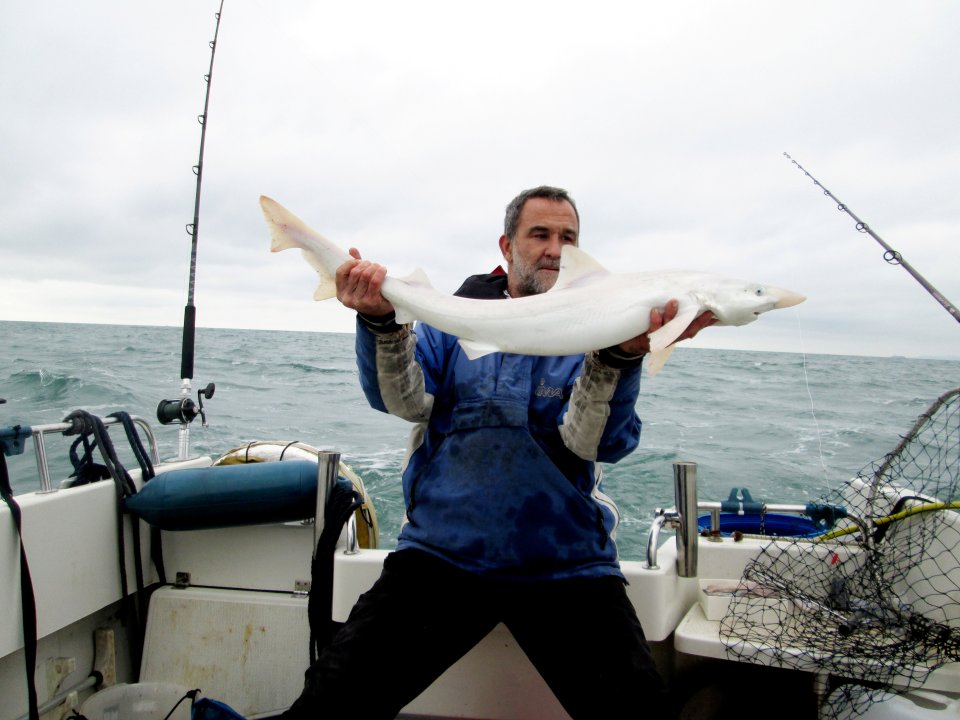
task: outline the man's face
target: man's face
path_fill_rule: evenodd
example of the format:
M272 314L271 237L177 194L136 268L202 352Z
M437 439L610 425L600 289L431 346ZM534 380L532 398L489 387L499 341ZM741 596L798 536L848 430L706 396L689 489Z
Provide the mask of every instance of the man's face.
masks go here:
M511 239L504 234L500 239L500 247L508 266L508 290L511 296L517 297L542 293L553 287L558 276L561 249L565 245L577 245L579 229L576 213L570 202L534 197L525 203L521 212L515 237Z

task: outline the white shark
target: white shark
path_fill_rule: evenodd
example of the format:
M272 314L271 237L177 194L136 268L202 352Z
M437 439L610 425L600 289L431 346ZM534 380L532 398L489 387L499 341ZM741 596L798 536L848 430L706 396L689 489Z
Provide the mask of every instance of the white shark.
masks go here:
M791 307L805 300L804 296L784 289L698 272L610 273L580 248L568 245L562 248L559 275L553 288L546 293L503 301L493 301L457 297L435 291L420 269L404 279L387 275L380 292L393 304L399 325L419 320L457 337L470 360L495 352L535 355L573 355L616 345L647 331L651 309L663 307L670 299L678 300L678 312L674 319L649 335L652 356L647 372L655 373L665 363L674 342L697 316L708 310L716 316L718 325L745 325L769 310ZM271 234L273 252L297 247L321 278L313 298L321 300L336 296L335 270L351 257L271 198L261 195L260 204Z

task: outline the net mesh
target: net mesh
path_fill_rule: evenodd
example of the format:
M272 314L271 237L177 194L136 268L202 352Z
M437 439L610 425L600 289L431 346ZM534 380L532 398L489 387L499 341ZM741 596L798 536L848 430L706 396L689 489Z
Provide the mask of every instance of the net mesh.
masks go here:
M923 685L933 670L960 659L960 434L960 392L959 388L942 395L920 418L892 452L868 466L838 490L821 498L824 504L844 507L845 515L832 530L814 539L775 539L748 565L721 624L721 635L730 659L827 674L840 686L827 699L821 711L822 718L855 718L880 700Z

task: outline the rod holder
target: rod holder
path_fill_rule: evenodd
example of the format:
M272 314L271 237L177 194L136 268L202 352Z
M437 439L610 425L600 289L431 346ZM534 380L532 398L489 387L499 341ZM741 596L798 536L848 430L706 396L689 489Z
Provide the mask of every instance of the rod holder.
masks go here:
M698 527L697 516L698 508L696 476L697 472L697 464L692 462L675 462L673 466L674 478L675 502L679 519L679 526L676 533L678 573L679 577L696 577L698 561Z
M325 511L329 496L338 479L341 454L337 451L329 450L319 450L318 455L317 491L314 530L313 545L315 554L319 538L325 524Z

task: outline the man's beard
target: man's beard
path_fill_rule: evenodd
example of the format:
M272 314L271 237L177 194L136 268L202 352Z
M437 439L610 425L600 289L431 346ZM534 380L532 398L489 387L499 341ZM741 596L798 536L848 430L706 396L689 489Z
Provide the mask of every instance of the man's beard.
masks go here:
M512 271L516 278L515 289L522 296L536 295L550 290L555 283L558 276L555 272L548 273L544 275L538 274L538 270L547 268L555 270L559 270L559 260L552 262L543 259L535 264L528 264L520 259L514 259Z

